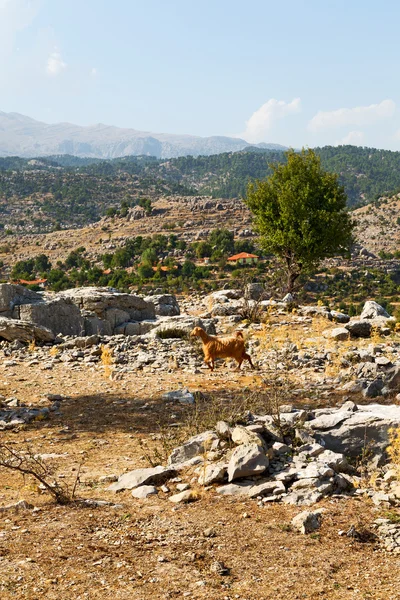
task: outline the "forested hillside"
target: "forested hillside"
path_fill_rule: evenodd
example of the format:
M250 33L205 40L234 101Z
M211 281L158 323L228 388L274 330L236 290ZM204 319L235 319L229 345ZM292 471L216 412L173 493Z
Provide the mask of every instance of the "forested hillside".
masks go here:
M24 229L26 219L37 230L47 230L52 227L80 226L97 220L111 208L119 208L123 202L128 206L134 206L140 197L176 194L183 195L206 195L229 198L245 196L248 180L266 177L270 172L269 163L286 160L284 153L278 150L262 150L258 148L250 148L244 151L197 157L188 156L167 160L161 160L146 156L120 158L112 160L81 158L65 155L34 159L24 159L17 157L0 158L0 225ZM350 207L366 204L383 195L387 195L400 189L400 152L350 146L328 147L315 149L321 158L323 167L339 174L340 181L345 187Z

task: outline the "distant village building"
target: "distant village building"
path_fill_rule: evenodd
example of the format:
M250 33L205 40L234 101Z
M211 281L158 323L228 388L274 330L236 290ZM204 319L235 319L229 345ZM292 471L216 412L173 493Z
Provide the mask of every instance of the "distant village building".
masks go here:
M259 256L252 254L244 252L239 253L239 254L232 256L227 259L230 262L234 264L255 264L259 261Z
M29 280L20 279L13 282L11 282L15 284L26 285L36 285L40 287L41 288L45 288L47 285L47 279L43 279Z

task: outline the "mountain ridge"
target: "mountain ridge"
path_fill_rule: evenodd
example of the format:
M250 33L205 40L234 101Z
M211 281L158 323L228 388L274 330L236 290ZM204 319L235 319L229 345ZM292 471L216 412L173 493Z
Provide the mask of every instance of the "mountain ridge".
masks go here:
M213 136L205 137L183 134L154 133L99 123L92 125L82 126L67 122L48 124L15 112L7 113L0 110L0 157L17 156L27 158L60 154L70 154L80 157L85 157L109 159L127 156L147 155L162 159L190 155L195 156L216 154L241 150L253 146L264 149L283 150L287 147L277 144L251 144L240 138L225 136Z

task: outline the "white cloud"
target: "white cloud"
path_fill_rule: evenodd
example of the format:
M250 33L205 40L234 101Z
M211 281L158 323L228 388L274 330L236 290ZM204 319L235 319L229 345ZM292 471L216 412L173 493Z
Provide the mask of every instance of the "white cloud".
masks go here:
M90 77L95 78L98 74L98 69L94 67L90 70Z
M47 63L46 70L49 76L56 76L66 69L67 65L62 59L61 55L58 51L53 51L47 59Z
M358 146L363 145L365 138L364 132L357 130L353 130L355 131L351 131L339 141L334 145L351 145Z
M343 108L332 111L319 111L311 120L308 125L308 129L313 132L345 126L363 126L372 124L382 119L393 117L396 108L395 101L388 99L377 104L373 104L369 106L363 106L351 108Z
M246 130L237 136L240 137L251 143L257 143L267 141L267 135L273 124L277 121L289 115L301 112L301 103L300 98L294 98L291 102L287 103L281 100L271 99L254 112L246 123Z

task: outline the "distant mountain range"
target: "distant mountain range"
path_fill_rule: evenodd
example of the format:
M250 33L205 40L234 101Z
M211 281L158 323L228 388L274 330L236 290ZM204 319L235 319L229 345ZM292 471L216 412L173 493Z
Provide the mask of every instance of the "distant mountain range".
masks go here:
M195 156L216 154L241 150L254 145L260 149L283 150L287 148L278 144L263 144L252 145L241 139L221 136L203 137L188 135L158 134L100 124L89 126L80 126L68 123L47 124L17 113L0 112L0 156L9 156L32 157L66 154L83 157L110 159L124 156L143 155L154 156L158 158L170 158L189 155Z

